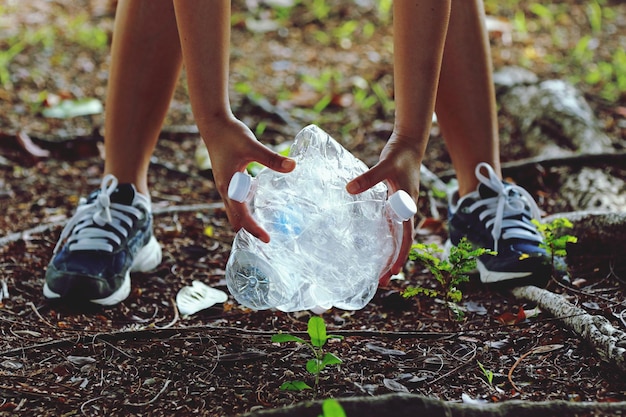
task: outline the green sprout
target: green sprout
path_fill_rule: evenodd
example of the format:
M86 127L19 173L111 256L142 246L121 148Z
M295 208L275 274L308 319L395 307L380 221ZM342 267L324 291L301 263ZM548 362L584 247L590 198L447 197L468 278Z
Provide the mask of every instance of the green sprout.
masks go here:
M545 243L539 245L546 250L550 256L553 270L556 270L556 257L563 258L567 256L567 245L571 243L576 243L578 239L574 236L566 234L559 234L559 230L566 228L572 228L573 224L567 218L557 218L548 223L542 223L534 219L532 221L543 236Z
M447 259L441 259L440 255L443 251L437 244L414 244L409 255L410 259L424 265L434 276L440 288L436 289L409 286L402 293L403 297L407 298L422 294L432 297L442 297L454 315L456 320L462 320L464 311L456 304L462 299L462 292L458 287L469 280L469 274L476 269L476 259L483 254L495 255L496 252L483 248L475 249L464 237L458 245L451 248Z
M493 386L493 379L494 375L492 371L484 367L484 365L479 361L477 361L479 367L486 379L488 383L492 388Z
M322 410L323 414L322 414L317 417L346 417L345 411L341 405L337 400L331 398L329 399L325 399L322 404Z
M325 322L320 316L312 316L308 322L308 327L307 331L310 338L310 342L299 337L290 334L282 333L276 334L272 336L271 341L275 343L295 342L309 347L313 353L313 358L306 362L306 370L315 377L314 387L316 392L319 385L320 375L322 371L328 366L341 364L342 360L330 352L324 352L323 348L327 341L331 339L343 339L343 336L333 335L327 335ZM308 389L313 389L309 385L302 381L291 381L283 383L280 387L281 390L294 391L302 391Z

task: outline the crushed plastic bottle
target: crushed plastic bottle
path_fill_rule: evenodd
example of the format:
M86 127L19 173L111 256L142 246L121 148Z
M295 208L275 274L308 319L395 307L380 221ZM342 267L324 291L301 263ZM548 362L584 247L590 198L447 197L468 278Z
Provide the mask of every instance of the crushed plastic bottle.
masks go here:
M262 242L243 229L236 234L226 269L227 286L237 301L250 308L258 310L273 308L284 311L312 310L319 312L334 307L349 310L361 309L372 299L377 289L379 277L388 270L397 258L402 239L402 222L411 218L417 211L415 204L406 192L398 191L387 199L387 188L382 182L359 195L352 195L345 190L347 182L369 169L366 165L347 151L328 134L315 125L309 125L299 132L289 154L296 162L296 167L291 173L284 174L264 168L255 178L243 173L236 173L229 186L229 197L234 200L248 203L252 214L260 225L270 234L270 243Z

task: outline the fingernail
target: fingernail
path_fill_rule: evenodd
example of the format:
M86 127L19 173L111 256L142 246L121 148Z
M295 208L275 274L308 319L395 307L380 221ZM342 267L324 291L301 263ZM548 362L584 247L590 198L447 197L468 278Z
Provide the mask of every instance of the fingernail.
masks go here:
M281 163L281 167L284 169L291 169L295 167L295 161L291 159L283 159L283 161Z

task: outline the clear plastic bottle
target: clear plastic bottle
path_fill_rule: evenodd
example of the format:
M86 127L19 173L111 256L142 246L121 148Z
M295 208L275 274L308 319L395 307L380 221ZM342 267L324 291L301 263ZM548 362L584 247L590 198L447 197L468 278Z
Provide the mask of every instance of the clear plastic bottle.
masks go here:
M264 169L254 178L242 173L235 174L229 186L229 197L237 201L247 202L256 221L269 232L271 241L267 244L255 238L243 229L237 233L226 268L226 279L229 290L241 304L254 309L276 308L283 311L313 310L322 311L333 306L348 310L362 309L375 294L379 278L396 260L402 239L403 222L413 216L417 210L414 202L406 192L398 191L387 199L387 187L380 184L361 194L351 195L344 189L347 182L367 169L365 165L343 148L327 134L316 126L311 125L302 130L297 136L290 153L297 163L295 170L287 175Z

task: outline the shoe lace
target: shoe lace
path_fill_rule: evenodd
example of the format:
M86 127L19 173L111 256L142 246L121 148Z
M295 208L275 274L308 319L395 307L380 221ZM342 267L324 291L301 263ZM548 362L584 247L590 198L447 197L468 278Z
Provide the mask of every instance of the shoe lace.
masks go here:
M468 208L472 211L484 207L479 217L490 231L494 242L494 250L498 252L498 242L501 238L505 240L513 238L524 239L542 243L542 238L538 230L528 219L524 219L523 215L529 211L531 218L540 218L540 211L532 196L522 187L512 184L504 183L496 174L489 164L481 163L476 167L475 174L480 182L495 192L495 196L479 199ZM487 170L488 176L481 174L482 167Z
M97 250L111 252L122 243L122 238L126 238L133 224L134 219L140 218L142 214L140 210L129 205L114 203L109 199L118 186L118 181L115 176L109 174L103 178L98 196L91 202L80 204L75 214L64 228L54 250L55 254L65 240L69 251L84 250Z

